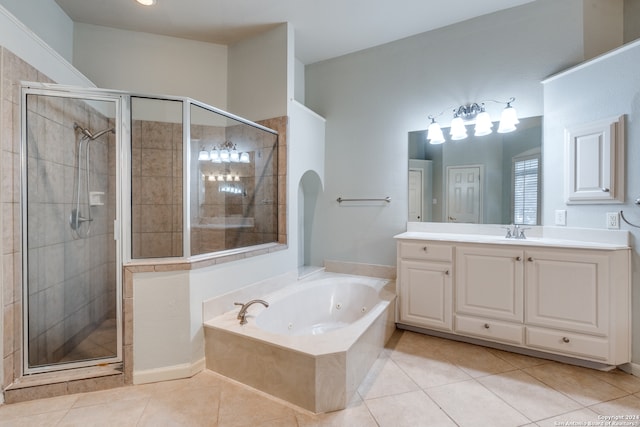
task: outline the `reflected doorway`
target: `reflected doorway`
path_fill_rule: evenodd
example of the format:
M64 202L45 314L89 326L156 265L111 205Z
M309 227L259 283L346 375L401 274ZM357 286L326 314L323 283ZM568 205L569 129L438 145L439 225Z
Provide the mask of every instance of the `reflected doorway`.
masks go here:
M452 166L447 168L447 207L447 222L472 223L482 223L482 194L481 190L482 172L482 167L477 165L475 166Z

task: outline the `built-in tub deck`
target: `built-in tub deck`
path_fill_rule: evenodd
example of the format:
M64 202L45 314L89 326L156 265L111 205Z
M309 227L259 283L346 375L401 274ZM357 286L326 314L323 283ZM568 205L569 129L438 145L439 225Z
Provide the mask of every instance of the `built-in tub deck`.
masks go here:
M265 296L258 296L269 303L268 309L259 304L252 305L247 312L248 324L240 325L237 317L238 308L204 322L206 366L211 370L316 413L344 409L395 329L395 283L389 280L360 276L321 272Z

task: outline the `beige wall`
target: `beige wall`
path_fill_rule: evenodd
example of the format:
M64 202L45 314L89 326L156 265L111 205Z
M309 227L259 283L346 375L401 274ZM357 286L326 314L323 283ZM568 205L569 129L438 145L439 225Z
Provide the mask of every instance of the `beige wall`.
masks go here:
M585 60L590 59L617 47L623 44L623 24L624 0L609 0L605 1L597 0L584 0L584 10L583 14L584 26L584 46Z
M274 29L261 34L251 39L243 41L229 47L228 66L228 111L254 121L263 120L287 115L289 98L293 96L294 60L291 49L292 39L291 35L292 29L290 24L282 24Z
M151 94L161 94L190 97L223 109L227 108L227 47L222 45L129 31L119 30L99 26L77 23L74 26L74 66L99 87Z

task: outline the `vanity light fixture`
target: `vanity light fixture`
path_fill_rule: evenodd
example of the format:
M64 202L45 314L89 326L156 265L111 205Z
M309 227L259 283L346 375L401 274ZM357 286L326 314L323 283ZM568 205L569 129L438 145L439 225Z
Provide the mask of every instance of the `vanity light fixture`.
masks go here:
M516 100L512 97L508 101L504 102L492 100L484 101L479 103L475 102L467 105L461 105L453 110L453 118L450 125L450 135L452 140L461 140L468 137L466 125L475 121L474 136L484 136L492 133L493 124L489 114L486 110L484 102L491 102L507 104L502 113L500 122L497 133L508 133L516 130L516 126L519 122L515 108L510 104ZM427 139L432 144L440 144L446 142L440 126L436 121L434 116L430 115L427 117L431 120L427 132Z
M144 6L151 6L156 4L156 0L136 0L137 2L138 3Z

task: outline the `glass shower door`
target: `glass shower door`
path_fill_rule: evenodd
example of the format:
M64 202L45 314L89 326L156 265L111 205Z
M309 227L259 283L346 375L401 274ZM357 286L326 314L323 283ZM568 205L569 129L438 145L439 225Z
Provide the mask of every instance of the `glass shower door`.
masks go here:
M24 345L24 372L30 373L118 362L122 361L121 352L120 256L117 243L118 233L114 225L117 219L120 179L117 173L119 160L120 98L41 89L24 89L23 93L22 190L23 243Z

